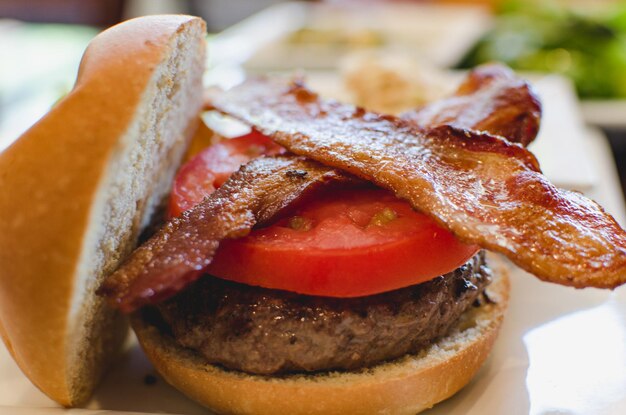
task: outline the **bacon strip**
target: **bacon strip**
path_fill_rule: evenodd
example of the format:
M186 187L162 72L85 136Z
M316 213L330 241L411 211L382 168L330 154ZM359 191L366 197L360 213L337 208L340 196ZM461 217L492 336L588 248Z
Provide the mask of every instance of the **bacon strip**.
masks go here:
M201 276L203 270L211 261L221 240L245 237L256 224L267 221L327 182L340 183L357 181L354 178L313 161L291 155L256 159L241 168L221 187L193 209L166 224L163 228L129 257L123 266L110 276L99 289L99 294L107 297L113 305L125 312L131 312L143 305L164 300Z
M225 92L213 92L211 98L214 107L251 125L291 151L353 174L390 190L450 230L462 240L504 254L521 267L544 280L577 287L613 288L626 282L626 232L599 205L579 194L557 189L541 174L535 157L522 147L495 137L449 126L443 126L424 132L410 123L394 117L380 115L332 101L324 101L300 84L283 79L258 78Z
M442 125L446 125L478 131L482 131L501 136L512 142L516 142L526 146L533 141L539 130L541 111L540 103L527 82L519 78L506 66L495 64L486 64L472 70L453 96L429 104L421 108L401 114L401 118L410 121L423 130Z

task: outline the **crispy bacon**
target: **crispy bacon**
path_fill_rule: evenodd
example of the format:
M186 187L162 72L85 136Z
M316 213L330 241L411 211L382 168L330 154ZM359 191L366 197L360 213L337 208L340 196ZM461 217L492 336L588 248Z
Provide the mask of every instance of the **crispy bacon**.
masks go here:
M240 169L221 187L195 208L184 213L181 218L174 219L131 255L122 267L108 278L99 290L99 294L107 297L113 305L125 312L130 312L143 305L160 301L174 294L201 276L201 271L210 263L220 242L225 239L242 237L248 234L255 224L265 222L327 182L339 183L357 181L353 177L306 159L292 155L256 159Z
M429 104L421 108L401 114L401 118L410 121L423 130L442 125L446 125L478 131L482 131L501 136L512 142L516 142L526 146L533 141L539 130L541 111L541 105L527 82L519 78L506 66L495 64L486 64L472 70L453 96Z
M225 92L214 91L211 96L214 107L251 125L291 151L353 174L390 190L450 230L462 240L506 255L516 264L544 280L577 287L613 288L626 282L626 232L598 205L580 194L558 189L543 176L533 155L519 145L511 144L500 138L444 125L425 132L408 122L394 117L381 115L332 101L325 101L299 83L279 78L257 78Z

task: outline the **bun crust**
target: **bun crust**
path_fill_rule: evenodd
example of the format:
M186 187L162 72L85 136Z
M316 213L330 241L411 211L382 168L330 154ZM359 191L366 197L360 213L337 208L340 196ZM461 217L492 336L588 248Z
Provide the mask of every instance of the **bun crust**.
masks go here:
M201 105L201 92L189 93L192 89L200 90L204 50L204 24L201 19L188 16L151 16L122 23L98 35L90 44L83 57L75 87L63 100L0 155L0 329L0 333L8 349L24 373L49 397L66 406L78 404L90 395L105 366L125 337L128 325L118 314L108 309L94 294L97 284L130 250L162 195L182 154ZM147 127L149 120L173 123L172 127ZM132 177L134 165L141 165L143 176ZM159 161L152 160L152 153L166 157L157 171ZM180 65L188 65L184 74L174 74ZM182 40L191 44L181 53ZM173 138L163 138L163 132L172 133ZM115 192L120 201L113 202Z
M508 302L509 284L507 272L503 265L494 270L494 280L487 290L489 298L495 301L466 312L449 335L418 354L382 364L361 372L287 376L275 378L251 375L225 370L205 363L199 355L177 345L171 337L162 334L159 329L143 320L139 313L133 316L132 325L145 352L165 380L191 398L219 413L238 414L377 414L416 414L453 395L470 381L487 358L497 335Z

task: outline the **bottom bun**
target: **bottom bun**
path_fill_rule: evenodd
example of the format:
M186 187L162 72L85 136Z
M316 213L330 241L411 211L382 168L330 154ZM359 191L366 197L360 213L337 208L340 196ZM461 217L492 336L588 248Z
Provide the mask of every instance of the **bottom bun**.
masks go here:
M508 301L509 283L505 268L500 266L494 272L493 282L487 289L488 300L482 306L466 311L447 336L415 355L407 356L360 371L292 375L276 377L253 375L224 369L207 363L199 354L177 345L174 340L146 321L137 313L133 319L133 327L146 354L166 381L191 398L219 413L246 414L413 414L429 408L453 395L469 382L487 358L497 335Z

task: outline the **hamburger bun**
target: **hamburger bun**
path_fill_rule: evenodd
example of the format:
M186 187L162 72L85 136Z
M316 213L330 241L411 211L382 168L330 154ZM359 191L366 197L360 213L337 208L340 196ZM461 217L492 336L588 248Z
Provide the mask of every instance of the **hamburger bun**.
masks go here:
M92 41L84 54L74 89L46 115L0 155L0 326L0 333L8 349L21 369L40 390L63 406L74 406L88 398L127 333L127 322L94 293L102 281L136 245L139 234L166 193L195 126L202 103L201 81L205 58L205 25L201 19L183 15L144 17L125 22L103 32Z
M499 263L494 270L493 282L487 289L488 297L494 302L487 302L480 307L471 309L464 314L446 337L437 341L417 355L411 355L358 372L336 372L306 375L292 375L275 377L252 375L228 370L206 363L200 355L177 345L171 336L167 335L140 312L133 315L132 325L145 352L165 380L191 398L219 413L240 414L416 414L453 395L471 380L487 358L499 330L508 301L509 283L506 268ZM498 263L491 258L491 264Z

